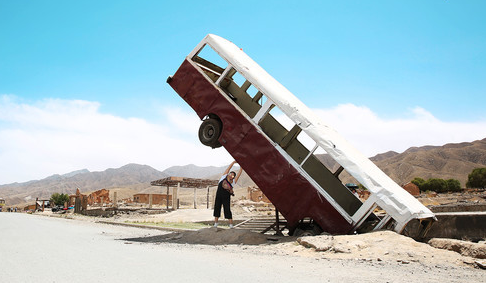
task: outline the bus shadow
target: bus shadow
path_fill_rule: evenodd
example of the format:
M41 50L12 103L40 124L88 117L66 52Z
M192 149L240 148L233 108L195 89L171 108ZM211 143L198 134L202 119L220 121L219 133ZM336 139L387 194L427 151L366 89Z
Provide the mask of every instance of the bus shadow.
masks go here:
M296 241L296 237L286 236L276 236L263 234L244 229L227 229L212 227L210 228L206 228L195 231L189 231L175 232L168 234L145 237L141 237L120 239L121 240L130 242L151 243L160 243L164 242L182 244L222 245L227 245L231 244L240 245L251 245L274 244Z

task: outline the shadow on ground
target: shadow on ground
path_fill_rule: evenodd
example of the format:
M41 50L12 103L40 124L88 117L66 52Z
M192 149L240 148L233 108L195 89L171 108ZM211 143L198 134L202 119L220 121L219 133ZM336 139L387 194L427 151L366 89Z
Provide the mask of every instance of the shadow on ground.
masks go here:
M252 245L271 244L296 241L296 237L282 236L272 236L241 229L225 229L212 227L193 231L175 232L173 233L162 235L146 237L130 238L121 239L121 240L128 241L148 243L158 243L165 242L185 244L223 245L234 244Z

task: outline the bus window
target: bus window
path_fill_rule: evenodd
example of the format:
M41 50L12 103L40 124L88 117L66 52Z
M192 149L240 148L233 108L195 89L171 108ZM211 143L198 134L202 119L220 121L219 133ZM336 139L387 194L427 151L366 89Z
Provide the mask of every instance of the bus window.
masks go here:
M226 73L225 78L221 79L220 87L224 91L229 95L232 99L249 117L249 118L253 118L262 106L259 102L261 102L263 95L247 80L239 73L232 69Z
M304 131L303 133L301 129L298 125L294 125L294 126L287 134L280 143L281 146L287 153L297 164L301 165L304 160L309 154L310 150L314 147L315 143L312 139L310 139ZM310 142L307 144L303 144L300 140L303 139Z
M275 107L270 110L270 115L272 115L287 131L291 129L295 124L292 120L277 107Z
M242 88L242 87L247 81L240 73L236 72L231 76L231 78L235 83L238 87ZM245 88L248 88L250 85L249 81L245 86ZM241 90L246 91L246 89L243 89Z
M228 63L221 57L208 45L204 45L204 46L192 59L204 72L213 82L216 82L228 65Z
M302 169L313 179L318 183L320 187L324 189L349 215L353 215L359 208L362 204L360 200L353 196L351 191L346 188L342 183L321 161L316 155L325 151L321 148L317 147L314 152L307 157L302 165Z
M263 106L267 101L267 97L262 94L261 92L257 92L253 98L253 102L254 102L260 105L261 106Z
M315 147L316 143L312 138L307 135L307 133L303 132L296 137L296 138L302 145L308 149L312 150ZM299 164L301 164L300 162Z
M286 115L277 107L273 107L268 114L263 117L259 124L267 136L273 141L279 145L295 124L290 118Z
M257 88L252 85L250 85L248 89L246 91L250 97L255 98L255 97L259 91L258 90ZM257 101L256 101L257 103L259 102ZM261 103L260 105L262 105Z
M336 172L339 168L340 166L325 150L320 147L318 147L313 153L316 158L328 169L332 172Z

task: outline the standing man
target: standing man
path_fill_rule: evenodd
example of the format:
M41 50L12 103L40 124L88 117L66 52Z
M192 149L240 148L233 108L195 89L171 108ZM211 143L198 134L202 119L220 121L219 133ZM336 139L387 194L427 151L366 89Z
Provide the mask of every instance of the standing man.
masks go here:
M230 172L231 169L236 162L237 161L233 161L228 167L225 171L219 182L216 194L213 217L215 217L214 227L217 227L219 218L221 215L221 206L223 206L224 213L225 219L229 219L229 227L233 229L233 221L232 214L230 208L230 197L235 195L233 190L234 186L238 180L242 172L241 166L237 174L233 171Z

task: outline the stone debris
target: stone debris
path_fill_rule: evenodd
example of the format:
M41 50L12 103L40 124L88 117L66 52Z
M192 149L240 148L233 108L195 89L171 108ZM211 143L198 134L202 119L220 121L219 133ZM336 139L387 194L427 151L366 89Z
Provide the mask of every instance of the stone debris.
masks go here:
M435 238L428 241L428 243L432 246L436 248L444 249L457 252L462 255L480 259L486 259L486 244L480 243L475 243L471 242L452 239L445 239Z
M369 233L354 235L334 235L336 236L324 235L297 238L297 241L300 245L316 252L320 252L327 258L353 259L359 254L359 258L371 258L377 261L393 261L405 264L416 263L445 262L457 264L464 264L464 259L461 255L448 251L437 249L425 243L418 242L408 237L396 233L392 231L378 231Z
M474 262L478 267L482 269L486 269L486 261L480 261L478 260Z
M397 260L397 262L404 264L410 264L410 261L404 260Z

